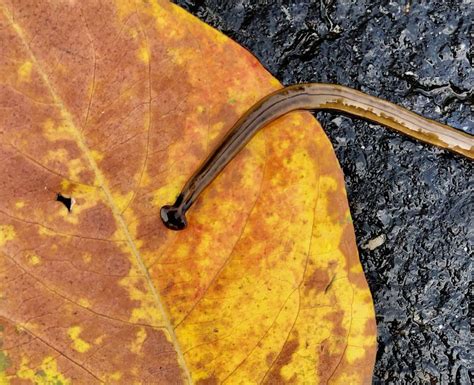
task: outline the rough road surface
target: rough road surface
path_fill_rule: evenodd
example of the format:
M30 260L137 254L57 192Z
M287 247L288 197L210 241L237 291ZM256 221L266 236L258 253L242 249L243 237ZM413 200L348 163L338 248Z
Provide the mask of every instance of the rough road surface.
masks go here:
M472 281L472 246L474 242L474 186L473 163L441 150L417 143L376 125L334 114L318 113L318 118L331 139L345 174L349 199L364 270L374 297L378 324L379 346L373 384L471 384L468 371L473 369L474 355L470 348L469 286ZM427 2L364 0L220 1L216 0L200 1L182 0L176 2L209 24L219 29L255 54L267 69L285 84L304 82L330 82L349 86L392 101L424 115L474 134L473 109L474 80L472 37L474 12L471 0L431 1Z

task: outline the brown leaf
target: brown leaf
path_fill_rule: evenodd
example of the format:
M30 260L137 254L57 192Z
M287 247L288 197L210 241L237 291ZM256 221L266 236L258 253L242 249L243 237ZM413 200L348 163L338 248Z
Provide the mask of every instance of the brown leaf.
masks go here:
M243 48L167 1L100 1L41 2L21 0L0 2L0 284L0 384L113 384L203 384L370 383L374 359L376 335L372 301L358 258L342 175L330 143L310 113L291 113L268 126L248 145L205 192L188 214L189 228L179 233L165 229L158 213L163 204L172 202L186 180L247 107L281 85ZM75 200L70 212L60 199L57 194Z

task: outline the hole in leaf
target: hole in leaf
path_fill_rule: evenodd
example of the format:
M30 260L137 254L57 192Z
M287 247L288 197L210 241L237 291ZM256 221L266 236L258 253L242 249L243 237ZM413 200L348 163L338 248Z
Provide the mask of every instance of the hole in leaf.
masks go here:
M57 193L56 200L57 201L63 203L66 208L67 208L68 212L71 212L73 206L75 202L74 198L70 197L63 196L61 193Z

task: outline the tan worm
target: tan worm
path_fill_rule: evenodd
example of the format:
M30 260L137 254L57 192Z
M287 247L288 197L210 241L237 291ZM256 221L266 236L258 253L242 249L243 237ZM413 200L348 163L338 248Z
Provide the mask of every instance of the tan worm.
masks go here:
M201 193L249 141L257 131L269 123L291 111L298 110L335 110L378 123L413 138L474 159L474 136L416 114L392 103L340 85L315 83L308 83L285 87L268 95L255 104L238 120L219 144L186 183L173 205L166 205L161 208L161 218L167 227L174 230L180 230L185 228L187 224L185 213Z

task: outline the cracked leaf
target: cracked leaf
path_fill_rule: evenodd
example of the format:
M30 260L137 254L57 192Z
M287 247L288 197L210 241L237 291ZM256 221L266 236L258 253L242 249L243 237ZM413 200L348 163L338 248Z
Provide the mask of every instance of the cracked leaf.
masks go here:
M292 113L274 122L259 133L204 193L187 216L191 226L179 233L167 230L160 221L160 206L173 201L183 184L243 112L263 96L282 86L250 54L226 37L167 1L42 2L5 0L0 3L0 384L188 384L309 384L370 384L375 352L375 326L372 301L358 257L342 174L329 142L318 123L309 113ZM75 200L71 213L56 198L58 193Z

